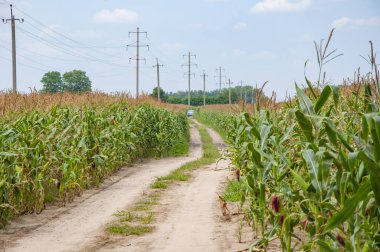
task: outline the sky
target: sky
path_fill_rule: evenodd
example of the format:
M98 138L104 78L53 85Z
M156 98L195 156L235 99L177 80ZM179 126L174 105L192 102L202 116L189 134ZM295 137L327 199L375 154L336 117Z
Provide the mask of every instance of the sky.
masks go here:
M9 2L13 4L15 17L24 19L23 23L16 22L17 66L18 90L24 92L42 88L41 79L47 71L58 71L62 73L76 69L85 71L91 80L93 89L106 92L136 92L136 76L135 61L131 60L136 54L136 48L125 46L129 44L135 45L136 37L133 32L138 27L148 33L140 36L141 44L150 46L140 48L140 57L147 61L140 61L140 92L151 92L157 82L155 64L157 58L164 67L160 68L161 86L165 91L186 90L188 84L185 54L195 54L197 58L191 58L194 65L192 69L191 89L198 90L203 88L203 81L200 75L205 71L208 76L206 80L206 90L218 89L217 67L225 68L223 81L231 80L234 85L240 85L240 80L246 85L260 85L266 81L265 94L270 95L274 90L280 100L287 94L294 94L294 82L304 86L304 62L309 59L305 72L308 78L314 82L318 79L318 67L315 53L314 42L328 37L330 30L336 28L331 44L331 50L335 49L344 55L326 64L324 69L327 73L327 82L336 85L340 84L343 78L352 77L359 66L362 73L370 71L368 63L359 56L369 54L369 40L373 41L375 52L379 52L380 44L380 0L193 0L189 1L167 0L72 0L58 1L36 0L0 0L0 18L10 18ZM12 85L11 52L11 31L10 24L0 23L0 90L10 89Z

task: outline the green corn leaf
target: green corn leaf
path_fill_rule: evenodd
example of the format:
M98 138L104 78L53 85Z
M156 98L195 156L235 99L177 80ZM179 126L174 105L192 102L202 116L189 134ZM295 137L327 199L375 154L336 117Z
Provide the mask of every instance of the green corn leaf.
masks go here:
M369 127L367 119L365 114L364 114L361 116L362 124L361 136L367 143L368 139L369 131Z
M355 195L353 196L345 202L344 207L329 220L323 232L327 232L343 224L348 218L352 216L358 204L366 198L371 189L371 185L369 181L367 181L362 184L361 185Z
M309 88L309 89L311 92L315 100L317 97L317 96L311 83L307 78L305 75L305 80L307 84L307 85Z
M333 98L335 107L337 107L339 102L339 87L335 86L330 86L330 87L332 90L333 94Z
M263 125L260 129L261 140L260 141L260 149L263 150L264 150L264 145L265 147L270 131L272 126Z
M245 120L250 126L254 126L250 118L249 114L245 112L245 113L242 114Z
M303 111L308 113L309 115L313 115L315 114L314 109L314 107L310 99L304 92L304 91L299 88L297 84L295 84L296 89L297 93L297 97L300 103L300 105Z
M332 92L332 91L331 87L327 85L328 86L325 86L319 98L314 107L315 112L318 113L320 112L324 105L327 101L329 97Z
M371 119L371 133L373 141L373 149L375 160L378 162L380 162L380 116L376 116Z
M255 187L255 182L253 176L250 174L249 174L246 176L247 182L250 188L255 189L256 185Z
M248 127L249 129L250 134L251 134L257 138L259 140L261 140L261 138L260 134L258 130L255 126Z
M324 121L326 132L331 143L336 147L338 147L339 146L337 138L337 131L335 127L329 118L328 118Z
M319 246L319 251L324 252L334 252L334 251L326 242L319 239L317 239L316 242Z
M357 157L365 163L365 168L369 171L370 175L370 178L372 189L374 193L376 202L379 207L380 205L380 164L377 163L363 151L360 151Z
M295 113L297 121L300 127L303 134L304 134L308 141L313 142L314 140L313 131L313 127L312 123L309 118L308 118L299 110L298 109Z
M313 186L317 192L322 192L322 186L319 180L318 179L319 169L319 165L316 159L314 152L311 150L304 150L302 154L308 168L309 173L311 180L311 182Z
M342 134L338 133L337 134L337 135L341 143L351 152L355 151L354 150L349 144L348 142Z
M308 190L309 184L306 182L305 181L300 175L293 170L290 170L291 173L293 177L301 188L302 190L306 192Z
M254 163L261 168L263 167L263 165L261 161L261 156L259 152L257 151L252 143L249 143L248 145L248 149L251 151Z

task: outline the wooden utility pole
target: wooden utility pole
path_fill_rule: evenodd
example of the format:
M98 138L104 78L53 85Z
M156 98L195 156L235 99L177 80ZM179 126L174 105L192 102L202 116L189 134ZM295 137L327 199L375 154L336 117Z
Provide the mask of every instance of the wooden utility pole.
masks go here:
M163 67L162 63L160 66L158 59L157 57L156 59L157 63L152 67L155 67L157 71L157 98L159 102L161 102L160 91L161 87L160 89L160 67Z
M231 98L231 84L233 84L230 79L228 79L229 91L229 105L233 104L232 103Z
M240 98L242 101L243 97L243 81L240 81Z
M206 75L205 70L203 70L203 74L200 76L203 77L203 99L204 103L203 101L204 107L206 104L206 90L205 92L206 88L206 77L209 75Z
M195 78L195 74L191 72L191 68L192 66L196 66L198 65L191 62L191 58L194 57L196 60L196 56L195 54L191 54L191 52L190 51L187 55L183 55L183 57L188 57L188 63L181 66L185 66L188 67L188 73L186 73L184 74L188 76L188 106L192 105L191 104L191 99L190 95L191 91L191 77L193 74Z
M149 51L149 45L140 45L140 34L142 33L146 35L147 38L147 32L141 32L138 26L136 30L137 31L129 32L128 36L130 37L130 34L136 34L136 42L127 46L127 48L130 47L136 47L136 56L129 59L129 61L134 60L136 61L136 99L138 99L139 95L139 62L142 60L146 62L146 59L144 58L140 58L140 47L147 47Z
M247 103L247 91L245 86L244 89L244 102Z
M11 18L9 19L2 19L2 20L5 24L9 22L11 23L12 41L12 68L13 86L12 84L13 89L13 93L17 93L17 72L16 65L17 67L16 58L16 40L15 21L20 21L18 22L23 23L24 21L24 19L16 19L13 14L13 8L12 4L10 4Z

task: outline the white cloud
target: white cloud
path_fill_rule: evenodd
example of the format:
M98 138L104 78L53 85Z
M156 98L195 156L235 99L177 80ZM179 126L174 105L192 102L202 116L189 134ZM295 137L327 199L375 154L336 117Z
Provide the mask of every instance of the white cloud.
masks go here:
M347 17L343 17L341 18L336 20L332 23L332 27L339 28L343 27L350 23L351 21L351 19Z
M347 28L345 27L352 28L362 26L380 26L380 16L376 16L378 17L374 17L363 19L351 19L347 17L343 17L338 19L334 21L333 22L331 26L339 29L340 28Z
M277 12L285 12L302 11L307 10L311 4L311 0L262 0L256 4L251 8L251 12L254 13Z
M239 57L246 55L246 51L239 49L235 49L233 50L232 51L232 56Z
M95 22L102 23L132 23L137 22L140 18L139 14L136 12L130 10L124 9L116 9L112 10L102 10L95 14L94 18L93 18Z
M234 29L239 31L244 30L246 30L248 28L248 24L244 22L239 22L241 23L238 23L234 25Z
M254 58L257 60L264 61L271 61L275 59L276 58L276 54L275 56L274 52L267 50L262 50L264 51L260 51L254 54Z

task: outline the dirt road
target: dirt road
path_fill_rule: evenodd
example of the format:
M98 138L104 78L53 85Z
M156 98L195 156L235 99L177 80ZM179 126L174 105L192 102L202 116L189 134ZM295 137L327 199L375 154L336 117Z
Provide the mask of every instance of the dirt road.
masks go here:
M81 251L138 251L205 251L235 251L236 231L236 225L233 225L228 221L223 220L217 192L221 192L223 183L229 174L228 165L228 161L221 161L192 172L192 179L187 182L182 182L175 185L162 196L159 205L154 210L158 215L157 219L154 224L156 228L153 233L146 234L140 237L136 236L124 237L108 237L107 239L95 241L82 249ZM209 129L207 130L212 137L214 142L218 147L222 148L224 144L221 138L213 131Z
M199 133L193 126L191 129L191 140L190 153L188 157L172 158L167 158L160 160L149 160L131 167L122 168L117 174L103 184L100 188L87 191L73 203L64 208L48 210L39 215L33 215L25 216L14 221L7 229L0 232L0 250L7 251L78 251L78 249L94 239L103 229L105 224L109 223L112 214L121 209L125 208L130 204L153 182L156 177L162 176L179 167L185 163L200 158L202 154L201 143Z

